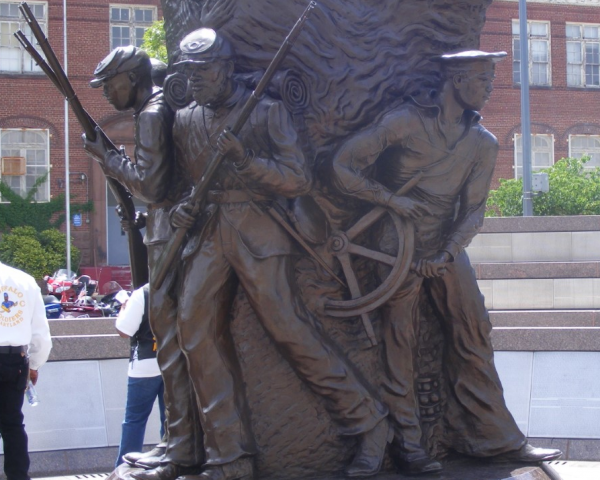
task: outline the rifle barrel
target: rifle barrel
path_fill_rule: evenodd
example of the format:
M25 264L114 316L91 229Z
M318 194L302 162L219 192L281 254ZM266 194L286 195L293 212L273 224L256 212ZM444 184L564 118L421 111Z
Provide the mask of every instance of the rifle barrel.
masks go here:
M24 48L30 55L36 63L53 83L58 90L64 95L62 88L54 72L43 58L31 43L24 33L19 29L14 35Z
M71 108L85 132L87 138L94 142L97 136L97 124L83 107L46 36L27 3L23 2L19 5L19 9L46 57L46 62L41 57L25 36L16 36L19 40L36 61L41 60L38 64L69 103ZM135 288L143 286L148 279L147 253L140 230L132 228L129 233L128 240L133 283ZM133 224L135 217L135 208L130 192L122 185L113 178L106 177L107 183L121 207L120 211L123 219ZM102 133L108 144L108 148L118 151L117 147ZM27 45L31 45L32 52Z

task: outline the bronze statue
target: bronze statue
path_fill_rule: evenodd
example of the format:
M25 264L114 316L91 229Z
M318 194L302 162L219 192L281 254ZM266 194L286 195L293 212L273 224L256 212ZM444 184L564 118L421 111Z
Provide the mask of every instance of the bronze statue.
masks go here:
M149 203L147 238L151 274L167 238L189 229L185 248L169 262L164 283L153 287L151 323L159 345L158 357L165 380L168 418L166 446L131 462L148 470L129 472L139 480L229 480L259 478L304 478L342 471L347 477L372 475L391 466L384 456L389 441L391 458L407 474L436 472L449 449L470 456L534 463L559 457L560 451L529 446L504 404L489 337L491 326L465 248L479 229L498 149L495 137L480 125L478 112L491 95L495 63L506 54L476 51L489 0L396 2L368 0L324 0L291 53L279 63L270 62L286 29L306 0L163 0L171 71L185 71L171 76L171 94L181 87L182 98L169 100L179 108L175 121L162 93L151 86L149 58L134 47L117 48L97 68L92 86L104 85L105 95L118 110L136 109L136 148L133 161L109 142L84 110L26 4L20 7L49 60L47 65L22 32L16 36L71 104L87 134L85 145L125 200L128 227L138 234L144 219L135 220L127 189ZM268 97L249 93L258 78L273 80ZM205 170L209 159L221 156L214 177ZM200 177L211 189L198 203ZM256 108L244 113L251 97ZM190 86L195 101L188 106Z
M175 194L174 149L172 134L174 113L166 102L162 90L153 85L152 73L163 68L152 68L150 59L144 51L132 46L116 48L99 64L94 73L95 77L89 84L95 88L102 87L106 98L118 111L133 110L135 123L135 147L133 159L106 144L103 135L98 135L93 143L84 136L84 147L88 153L97 159L106 175L115 179L122 184L137 197L148 202L148 214L144 215L137 214L133 225L124 225L124 229L140 229L146 226L145 243L149 249L148 261L151 274L167 240L172 233L169 222L169 216ZM193 401L184 357L177 338L176 321L176 302L169 293L174 274L169 279L160 289L152 288L150 292L150 325L157 341L157 357L165 382L165 402L167 414L166 445L162 443L147 454L127 456L126 461L131 464L139 463L146 466L156 466L164 459L183 459L195 466L202 458L201 444L197 448L197 432L185 422L185 431L180 431L184 420L194 415ZM187 387L187 395L181 391Z
M442 87L421 98L408 97L404 104L386 113L377 123L355 135L343 144L333 159L333 181L343 193L390 210L414 223L416 244L413 269L395 294L383 307L386 379L383 390L395 431L395 442L400 463L408 473L422 473L441 469L441 464L431 460L421 444L422 434L415 385L415 360L418 346L419 294L423 286L429 290L446 334L446 353L444 364L449 390L445 435L449 444L458 452L479 457L504 456L516 461L533 462L557 458L562 453L556 450L532 448L526 441L504 403L501 386L493 362L493 352L489 336L491 325L467 255L464 250L481 226L498 148L496 138L480 124L478 110L484 106L491 94L495 63L507 54L503 52L462 51L433 58L442 65ZM404 197L393 193L418 174L422 175L417 185ZM391 227L388 221L377 241L384 250L388 246ZM364 172L370 169L376 172L365 177Z

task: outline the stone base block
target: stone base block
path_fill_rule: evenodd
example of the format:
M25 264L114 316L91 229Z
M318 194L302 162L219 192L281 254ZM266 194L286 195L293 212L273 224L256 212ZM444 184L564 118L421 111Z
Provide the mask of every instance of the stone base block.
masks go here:
M556 480L547 474L541 466L525 466L521 464L495 464L474 460L462 460L451 462L443 462L444 470L440 473L429 475L418 475L418 480ZM141 470L124 464L115 470L107 480L133 480L131 473ZM414 479L414 476L406 476L399 473L384 472L374 477L368 477L372 480L405 480ZM325 475L321 476L294 480L345 480L344 475ZM290 478L260 477L266 480L293 480Z

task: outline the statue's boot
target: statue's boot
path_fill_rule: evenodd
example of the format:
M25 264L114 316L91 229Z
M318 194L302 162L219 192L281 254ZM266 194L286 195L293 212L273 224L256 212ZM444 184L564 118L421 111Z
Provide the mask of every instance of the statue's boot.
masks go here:
M159 444L149 451L147 452L131 452L126 454L122 457L125 462L132 466L136 466L146 468L155 468L160 464L160 460L150 466L144 466L146 465L150 465L151 459L161 458L165 454L166 448L163 444ZM144 465L138 464L138 462L144 460Z
M533 463L537 463L545 461L549 461L557 459L562 456L562 451L555 449L537 448L528 443L527 443L519 449L499 455L493 458L494 461L501 462L512 462Z
M183 476L178 480L252 480L254 477L253 465L251 457L242 457L230 463L222 465L212 465L206 466L200 475L187 475Z
M179 477L188 474L194 474L198 472L199 468L185 467L172 463L164 463L166 464L161 464L157 467L152 469L131 473L131 477L137 480L174 480Z
M362 435L356 454L351 464L345 468L344 473L349 477L363 477L375 475L380 471L383 462L386 446L393 439L393 432L389 424L386 420L382 420L372 429Z
M440 462L432 458L424 451L423 451L421 456L416 457L414 456L402 458L399 463L401 472L406 475L418 475L438 472L442 470L442 466Z
M146 469L153 469L158 467L161 465L161 461L165 459L164 454L159 456L149 456L142 458L135 462L135 467L140 467Z

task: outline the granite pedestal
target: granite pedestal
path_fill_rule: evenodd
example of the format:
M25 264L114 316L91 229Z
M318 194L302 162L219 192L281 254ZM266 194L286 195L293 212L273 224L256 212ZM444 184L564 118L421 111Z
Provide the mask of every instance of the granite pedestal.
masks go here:
M405 480L418 478L420 480L557 480L547 474L541 466L525 466L521 464L496 464L472 459L443 462L444 470L437 474L413 476L408 476L397 473L382 473L374 477L367 477L373 480ZM141 470L123 464L113 472L107 480L132 480L131 473ZM312 477L298 480L346 480L347 477L341 476L330 476ZM269 480L291 480L293 479L269 477Z

